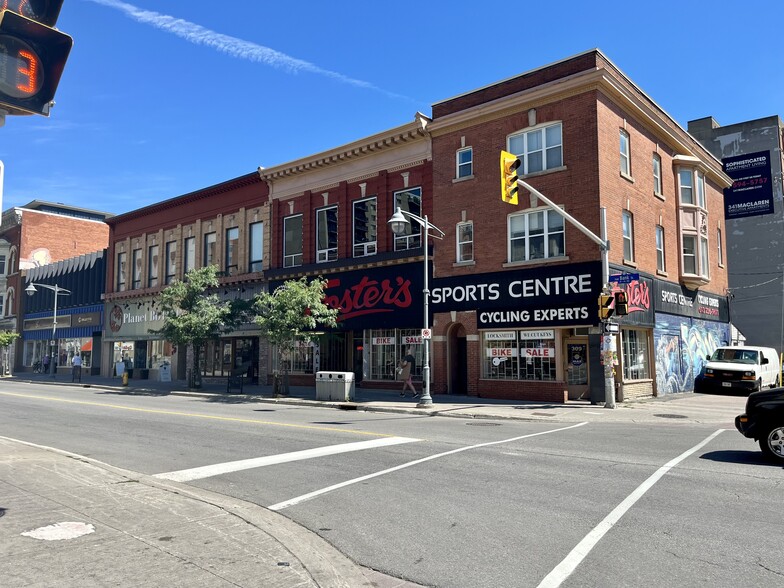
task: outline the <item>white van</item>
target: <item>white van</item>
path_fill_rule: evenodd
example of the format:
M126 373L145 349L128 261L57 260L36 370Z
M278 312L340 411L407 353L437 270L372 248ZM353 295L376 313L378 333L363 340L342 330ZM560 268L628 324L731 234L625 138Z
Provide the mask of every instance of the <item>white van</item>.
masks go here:
M699 391L713 391L730 390L751 392L760 390L766 387L774 388L780 385L781 366L778 354L774 348L747 346L718 347L707 359L699 385Z

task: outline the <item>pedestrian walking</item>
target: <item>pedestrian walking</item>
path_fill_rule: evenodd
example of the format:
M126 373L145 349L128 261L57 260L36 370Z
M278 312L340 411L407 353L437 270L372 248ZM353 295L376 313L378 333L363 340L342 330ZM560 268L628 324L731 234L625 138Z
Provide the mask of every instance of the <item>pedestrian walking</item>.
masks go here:
M72 382L81 382L81 375L82 359L80 354L75 354L72 360Z
M43 373L49 373L50 359L49 355L44 355L42 360L43 366Z
M412 349L409 347L406 354L399 364L400 376L404 383L400 396L405 398L406 394L406 390L410 388L413 398L418 398L421 394L415 390L412 379L415 366L415 359L412 352Z

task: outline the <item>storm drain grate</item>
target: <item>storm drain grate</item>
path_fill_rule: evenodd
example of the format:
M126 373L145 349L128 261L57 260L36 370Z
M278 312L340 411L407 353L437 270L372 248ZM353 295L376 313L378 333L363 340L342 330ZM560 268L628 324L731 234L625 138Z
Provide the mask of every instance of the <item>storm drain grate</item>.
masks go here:
M673 414L654 414L653 416L662 418L677 419L682 419L689 418L685 415Z

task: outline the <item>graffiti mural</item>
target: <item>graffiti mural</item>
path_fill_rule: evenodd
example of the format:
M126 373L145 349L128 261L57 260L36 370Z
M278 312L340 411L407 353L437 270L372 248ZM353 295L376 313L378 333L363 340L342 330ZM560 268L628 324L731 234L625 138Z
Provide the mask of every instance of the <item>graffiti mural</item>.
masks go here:
M728 343L731 329L728 324L657 313L654 334L654 342L656 358L656 369L657 387L659 395L694 391L694 378L700 374L706 359L717 347Z

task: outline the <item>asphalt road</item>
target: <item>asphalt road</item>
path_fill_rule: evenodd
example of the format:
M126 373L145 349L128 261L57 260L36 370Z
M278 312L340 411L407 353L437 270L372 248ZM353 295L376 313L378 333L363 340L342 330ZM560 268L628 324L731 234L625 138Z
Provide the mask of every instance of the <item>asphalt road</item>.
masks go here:
M784 582L784 559L777 541L782 529L781 498L784 468L764 462L756 446L733 430L666 422L656 425L465 420L405 414L366 413L172 396L133 396L92 389L0 383L0 435L79 453L128 470L185 480L189 484L270 507L324 537L361 565L424 585L475 588L534 586L781 586Z

